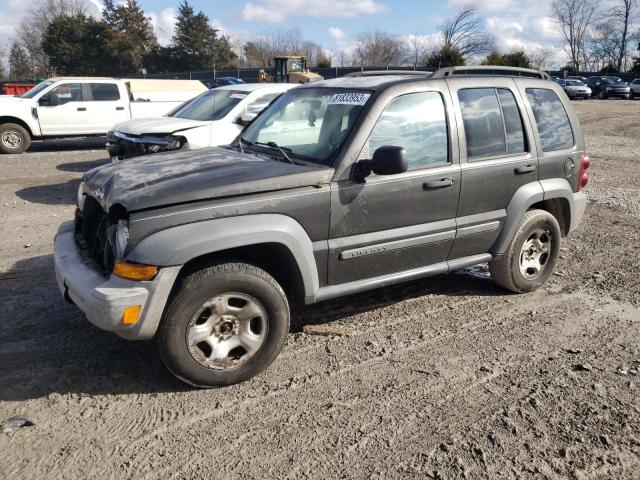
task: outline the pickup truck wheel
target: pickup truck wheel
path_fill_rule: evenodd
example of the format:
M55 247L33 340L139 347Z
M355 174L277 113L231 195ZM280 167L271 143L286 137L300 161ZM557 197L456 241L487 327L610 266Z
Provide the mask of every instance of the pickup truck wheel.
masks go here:
M214 387L235 384L253 377L269 366L279 353L289 331L290 313L286 295L278 283L267 272L254 266L242 263L227 263L212 266L193 273L185 279L164 315L156 338L161 355L165 364L172 373L185 382L196 387Z
M24 152L29 148L31 141L30 134L20 125L8 123L0 125L0 152L7 154L19 154Z
M488 264L493 280L502 287L517 293L524 293L533 291L543 285L555 269L560 250L561 232L558 222L555 217L545 210L531 210L524 215L514 237L505 253Z

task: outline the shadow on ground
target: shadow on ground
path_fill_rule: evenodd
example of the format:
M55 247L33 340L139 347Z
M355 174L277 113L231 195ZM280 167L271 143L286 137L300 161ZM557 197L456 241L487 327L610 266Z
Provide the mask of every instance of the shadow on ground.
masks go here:
M80 179L73 179L66 182L47 185L39 185L24 188L15 192L16 196L31 203L38 204L59 205L68 204L72 205L76 203L77 193L78 187L80 183Z
M94 168L110 163L109 158L95 160L79 162L73 162L60 164L56 166L57 170L68 172L73 172L84 173Z
M0 274L0 296L3 300L3 311L0 322L0 401L16 401L47 396L52 393L99 394L122 394L135 393L150 394L188 389L165 369L151 342L130 342L92 326L76 307L65 302L57 289L52 254L18 261L9 272ZM464 271L460 274L444 275L347 297L304 308L297 314L291 330L300 330L304 325L336 322L363 311L372 311L397 302L430 294L454 296L475 295L498 295L504 293L480 274Z
M106 137L93 137L89 138L79 138L61 139L38 141L34 141L29 148L29 152L48 152L61 151L84 150L98 150L105 149L106 145Z

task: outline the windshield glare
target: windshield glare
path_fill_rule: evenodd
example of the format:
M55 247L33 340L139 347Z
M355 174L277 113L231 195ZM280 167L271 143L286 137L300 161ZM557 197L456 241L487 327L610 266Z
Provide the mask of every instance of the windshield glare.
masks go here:
M625 83L622 80L622 79L614 77L610 77L608 78L604 78L602 79L604 83L611 85L621 84Z
M170 114L171 117L201 121L209 121L218 120L224 117L241 101L248 96L248 92L229 90L212 89L206 92L186 103Z
M43 81L27 92L20 96L20 98L32 98L48 87L54 83L55 82L49 81Z
M292 90L281 96L254 121L244 132L241 139L245 142L267 144L274 142L295 157L325 165L330 165L339 149L351 131L359 115L371 96L371 92L341 89L317 88L303 88Z

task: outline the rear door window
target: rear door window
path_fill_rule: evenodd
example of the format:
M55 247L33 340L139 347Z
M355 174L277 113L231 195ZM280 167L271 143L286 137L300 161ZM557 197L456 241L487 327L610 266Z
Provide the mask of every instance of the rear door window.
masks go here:
M526 149L526 144L522 120L514 95L509 89L497 88L476 88L459 90L458 94L464 125L467 148L467 156L470 162L486 158L524 153Z
M117 85L113 83L91 83L90 86L93 101L116 101L120 99L120 93Z
M538 129L543 152L550 152L572 148L574 144L574 137L570 122L566 111L562 102L555 92L549 89L535 88L530 88L525 90L534 114Z

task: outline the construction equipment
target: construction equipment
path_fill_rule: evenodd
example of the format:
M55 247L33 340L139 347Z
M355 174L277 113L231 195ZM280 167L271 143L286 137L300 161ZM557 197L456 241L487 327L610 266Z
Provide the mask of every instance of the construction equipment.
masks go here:
M319 74L312 72L307 68L307 61L305 56L283 56L274 58L275 67L274 69L275 75L267 74L264 69L260 69L258 75L258 82L277 83L298 83L303 84L318 81L324 79Z

